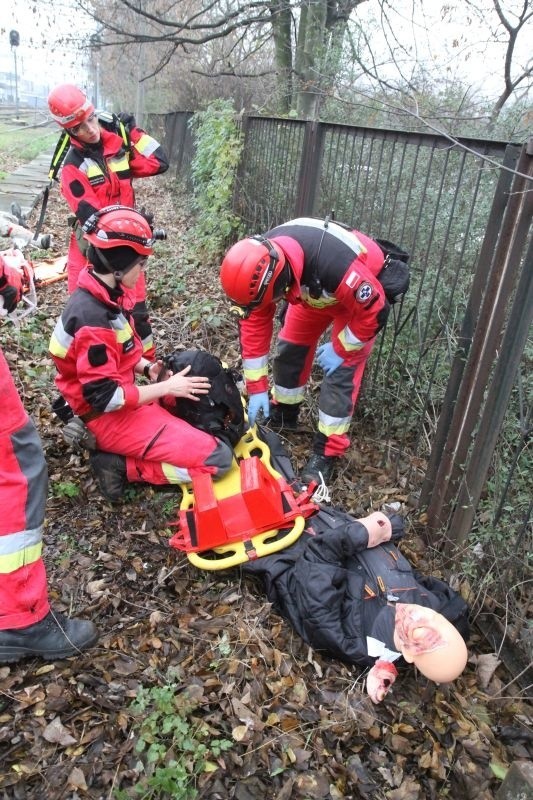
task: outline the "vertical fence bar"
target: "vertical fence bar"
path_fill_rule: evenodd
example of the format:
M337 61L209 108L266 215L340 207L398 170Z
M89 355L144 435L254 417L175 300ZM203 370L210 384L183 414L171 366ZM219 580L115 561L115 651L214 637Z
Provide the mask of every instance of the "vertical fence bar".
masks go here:
M522 262L522 270L509 316L513 324L508 324L499 349L499 355L470 457L462 478L449 528L449 540L462 544L467 538L488 472L491 460L503 421L520 360L524 350L533 318L533 240L530 240L528 252L523 259L523 250L528 237L533 216L533 146L527 166L521 158L522 172L526 168L530 176L529 180L517 176L512 188L519 193L520 203L516 213L508 258L512 270ZM504 272L502 279L502 305L506 306L507 292ZM495 314L494 322L496 336L500 322L500 314Z
M513 182L498 241L492 259L489 274L472 340L471 347L458 394L452 421L444 448L445 457L440 464L435 484L443 487L443 491L436 492L429 503L428 512L429 525L433 529L440 527L446 522L447 508L452 503L471 442L471 438L483 399L484 393L497 349L500 345L507 301L515 284L519 263L510 257L510 249L524 190L524 178L519 178ZM524 146L516 169L523 174L528 168L528 157Z
M458 339L458 344L442 405L436 432L433 441L425 479L421 487L420 506L427 507L432 500L433 529L438 527L447 486L445 477L450 469L453 449L449 449L447 442L451 441L451 430L454 416L457 412L457 401L481 305L484 289L487 284L494 251L499 236L503 218L509 198L509 192L512 181L512 170L516 165L520 152L518 147L511 145L506 148L503 163L504 169L500 170L500 174L487 224L485 236L481 248L469 298Z

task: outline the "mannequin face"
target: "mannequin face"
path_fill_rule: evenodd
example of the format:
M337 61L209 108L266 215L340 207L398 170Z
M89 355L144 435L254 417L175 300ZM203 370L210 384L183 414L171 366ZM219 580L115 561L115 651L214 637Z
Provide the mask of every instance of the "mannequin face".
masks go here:
M465 667L468 655L465 642L457 630L443 615L430 609L414 604L403 604L396 604L394 639L395 644L407 663L414 663L421 673L430 679L440 683L452 681L459 676Z

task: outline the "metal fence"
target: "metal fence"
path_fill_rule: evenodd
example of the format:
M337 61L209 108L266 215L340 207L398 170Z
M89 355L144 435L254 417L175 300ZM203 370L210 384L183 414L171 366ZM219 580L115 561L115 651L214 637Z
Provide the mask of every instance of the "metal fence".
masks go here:
M406 482L419 488L420 508L427 510L430 531L437 532L450 553L460 548L474 528L478 535L480 565L500 557L492 547L503 536L513 547L504 546L505 564L499 565L523 591L527 577L531 526L531 379L531 347L528 338L533 310L531 291L532 262L533 146L468 138L451 140L438 135L271 118L245 117L242 121L244 148L236 182L235 209L249 232L260 232L288 219L304 215L322 217L329 214L371 235L394 241L411 253L412 284L402 306L394 307L385 334L380 337L368 368L354 426L356 443L358 420L374 425L374 437L382 442L382 458L400 470L411 469ZM167 118L167 142L179 175L186 178L194 146L187 123L191 115L177 113Z

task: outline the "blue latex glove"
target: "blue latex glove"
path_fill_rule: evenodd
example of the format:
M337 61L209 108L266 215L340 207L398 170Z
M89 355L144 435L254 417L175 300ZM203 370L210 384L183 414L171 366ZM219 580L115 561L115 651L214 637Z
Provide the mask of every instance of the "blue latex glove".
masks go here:
M327 376L331 375L343 362L343 358L336 354L331 341L320 346L317 350L317 362L324 371Z
M248 402L248 416L249 426L254 426L258 412L262 410L263 416L266 420L270 412L268 392L259 392L250 396Z

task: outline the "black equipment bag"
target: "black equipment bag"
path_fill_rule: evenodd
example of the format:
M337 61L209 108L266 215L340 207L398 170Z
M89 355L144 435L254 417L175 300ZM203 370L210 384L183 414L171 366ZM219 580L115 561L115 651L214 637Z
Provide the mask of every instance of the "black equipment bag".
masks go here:
M388 240L377 238L375 240L385 255L385 259L383 267L377 277L382 285L388 302L392 304L399 302L407 291L409 287L410 279L410 273L408 263L411 256L399 246Z
M199 395L199 400L195 401L183 398L175 398L173 406L166 406L171 413L183 419L193 426L221 439L232 447L236 445L243 435L245 428L245 415L240 392L237 385L241 377L237 370L224 367L220 359L205 351L192 349L174 352L170 355L163 358L164 366L175 374L190 365L191 369L188 375L195 377L203 376L209 378L211 386L209 394Z

